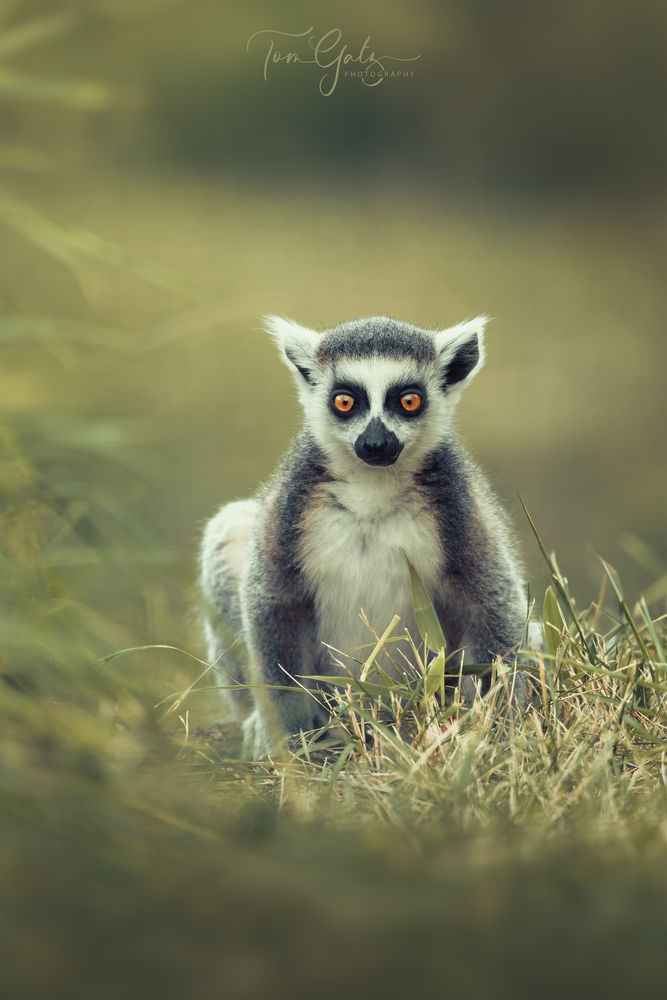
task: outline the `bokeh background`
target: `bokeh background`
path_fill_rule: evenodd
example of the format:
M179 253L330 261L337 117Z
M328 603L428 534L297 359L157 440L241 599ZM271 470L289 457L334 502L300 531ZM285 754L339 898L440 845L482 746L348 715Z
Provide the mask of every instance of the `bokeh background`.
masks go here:
M197 725L217 721L218 703L211 691L164 705L168 695L188 689L202 669L195 582L197 541L205 519L224 501L247 495L271 472L300 420L291 383L257 318L272 311L318 327L377 312L438 328L482 312L491 313L487 367L462 403L459 421L464 439L513 513L538 603L548 576L516 496L519 491L581 607L600 590L599 552L619 570L630 605L642 592L658 614L665 584L665 10L659 0L468 0L318 3L206 0L0 0L0 844L4 994L11 996L267 995L337 994L350 983L372 982L387 995L454 985L461 995L519 996L521 988L653 994L664 933L664 829L657 792L631 797L643 783L602 752L580 785L563 771L559 808L523 825L489 776L490 807L471 803L464 767L458 796L426 802L431 832L415 834L413 802L394 819L378 799L357 808L353 795L314 806L317 781L292 803L276 773L220 763L210 745L188 742ZM420 57L410 77L371 88L346 78L325 99L312 65L278 65L264 82L261 45L245 43L258 30L302 31L312 24L316 34L337 26L353 52L370 33L376 52ZM628 791L622 818L612 792L612 777ZM596 749L587 738L571 751L574 762Z
M159 549L175 638L182 638L183 594L191 584L199 527L221 501L249 494L272 469L299 421L291 384L259 327L258 316L275 311L319 327L364 314L390 314L427 326L445 326L482 311L491 314L488 367L460 408L461 433L515 515L534 585L541 586L542 563L515 496L519 491L582 601L596 593L599 551L620 568L633 594L653 580L663 546L664 474L664 8L654 0L542 3L342 3L334 10L306 3L162 2L92 2L4 3L7 44L2 78L3 206L0 216L1 296L8 312L105 328L109 357L97 356L94 372L42 343L25 354L16 340L1 372L3 405L22 413L41 409L54 436L83 416L90 426L89 463L61 456L56 475L79 482L82 503L124 504ZM275 65L264 82L262 40L247 41L260 28L302 32L311 23L319 33L337 26L353 52L370 33L375 51L419 57L413 79L389 80L374 89L344 78L329 98L320 95L313 65ZM132 467L132 483L101 471L95 458L114 443L118 461ZM31 16L45 17L41 31L16 43L15 32ZM21 74L32 86L19 100L11 81ZM113 601L114 579L96 581Z

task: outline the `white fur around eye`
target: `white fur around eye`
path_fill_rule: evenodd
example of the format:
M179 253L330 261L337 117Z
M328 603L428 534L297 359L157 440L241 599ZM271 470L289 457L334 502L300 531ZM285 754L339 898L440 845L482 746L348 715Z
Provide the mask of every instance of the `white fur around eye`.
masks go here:
M366 421L378 416L399 439L404 448L393 470L395 475L410 474L430 451L450 433L453 413L463 391L484 363L483 333L488 318L484 316L429 334L437 351L435 360L418 362L414 357L381 355L355 356L343 355L324 361L318 360L318 349L324 335L284 317L268 316L264 318L265 327L279 347L281 357L293 376L308 428L332 463L334 471L342 475L356 474L361 460L355 455L354 444ZM413 421L385 406L388 389L398 386L409 386L416 383L426 386L427 403L424 413ZM342 420L331 413L330 395L335 383L361 386L368 397L369 409ZM443 392L443 373L473 336L479 351L479 356L473 368L462 378Z
M346 360L336 367L336 377L342 384L349 383L362 386L365 390L369 400L371 416L381 416L387 392L393 386L403 384L407 385L423 377L423 370L420 374L420 368L408 359L372 357L362 359Z

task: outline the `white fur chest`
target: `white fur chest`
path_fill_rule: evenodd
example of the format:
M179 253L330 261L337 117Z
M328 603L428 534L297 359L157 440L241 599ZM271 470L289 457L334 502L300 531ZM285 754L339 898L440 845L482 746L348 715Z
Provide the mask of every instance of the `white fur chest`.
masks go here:
M407 627L416 638L407 556L428 587L436 580L443 559L434 519L420 495L411 487L402 488L392 476L368 476L365 481L353 483L337 482L323 487L321 496L304 519L302 541L302 563L307 582L314 596L318 614L320 640L344 652L374 640L360 618L362 608L376 632L382 633L395 613L401 617L399 629Z

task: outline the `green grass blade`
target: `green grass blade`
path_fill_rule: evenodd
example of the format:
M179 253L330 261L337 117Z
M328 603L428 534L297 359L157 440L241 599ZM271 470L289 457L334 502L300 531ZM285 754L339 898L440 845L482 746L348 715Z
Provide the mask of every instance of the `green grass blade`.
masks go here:
M563 579L553 558L549 555L533 520L520 494L517 495L542 554L549 568L555 589L560 598L562 608L574 625L588 657L591 662L597 662L597 657L594 650L590 645L585 635L578 616L574 610Z
M426 698L429 699L439 690L443 687L444 683L445 669L445 658L444 649L440 649L436 655L429 664L426 674L424 687Z
M643 639L640 634L633 616L628 606L614 573L608 563L601 557L599 557L605 573L611 585L620 607L646 660L652 675L653 679L655 679L654 665L653 660Z
M558 602L551 586L546 588L543 606L543 614L544 636L548 654L555 657L560 644L560 638L564 624Z
M445 649L446 645L445 637L433 604L419 575L410 561L406 556L410 574L413 606L416 623L421 636L430 651L436 654Z

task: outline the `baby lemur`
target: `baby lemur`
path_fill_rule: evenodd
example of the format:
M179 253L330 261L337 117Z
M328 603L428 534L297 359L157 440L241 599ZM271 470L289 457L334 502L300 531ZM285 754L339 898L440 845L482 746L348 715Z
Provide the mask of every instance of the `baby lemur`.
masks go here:
M449 650L460 650L468 663L481 663L509 653L519 644L526 619L526 600L516 549L505 515L482 474L462 448L453 427L453 413L463 390L483 365L485 316L441 331L429 331L385 317L362 318L319 333L277 316L264 320L296 382L305 417L304 425L271 481L252 499L227 504L206 524L201 555L201 582L209 611L205 623L209 660L220 668L223 684L273 685L284 690L223 691L230 705L245 718L246 752L257 758L271 751L279 730L288 735L317 728L325 722L319 702L298 687L299 676L332 673L331 647L342 652L371 640L361 609L376 630L383 631L395 613L416 637L408 557L430 594L445 632ZM241 633L248 660L225 652L230 632Z

